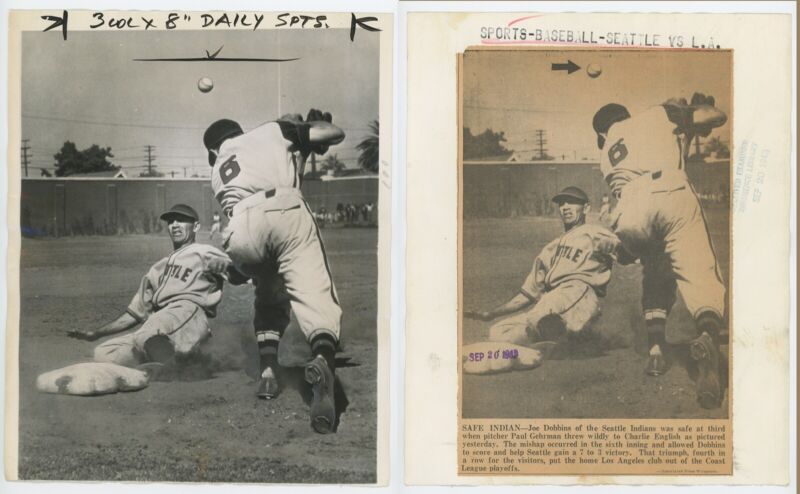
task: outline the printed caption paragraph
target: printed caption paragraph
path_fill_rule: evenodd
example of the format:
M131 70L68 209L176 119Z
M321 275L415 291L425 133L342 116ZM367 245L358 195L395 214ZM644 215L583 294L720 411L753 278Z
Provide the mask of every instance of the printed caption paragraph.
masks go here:
M732 465L730 423L726 420L713 421L693 420L684 421L606 420L532 421L462 420L459 437L459 475L564 474L730 474Z

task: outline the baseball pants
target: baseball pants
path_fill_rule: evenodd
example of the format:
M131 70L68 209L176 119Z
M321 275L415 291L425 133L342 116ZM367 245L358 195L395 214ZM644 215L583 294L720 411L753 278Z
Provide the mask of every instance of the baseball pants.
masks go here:
M310 342L317 334L326 333L339 342L341 311L320 235L312 214L299 190L291 188L257 193L241 201L235 206L225 236L223 246L240 271L256 279L257 293L256 321L266 329L279 331L288 323L285 301L279 298L271 305L259 292L267 294L284 290L302 332Z
M211 335L208 319L203 309L191 301L176 301L149 316L139 329L133 332L111 339L100 344L94 349L94 360L100 362L108 362L130 367L134 367L147 361L143 346L147 340L156 335L164 335L168 337L174 346L176 355L188 355L196 351L200 344Z
M616 211L615 231L625 249L635 256L647 258L654 246L663 246L663 252L667 256L675 282L693 318L706 311L714 312L721 318L724 314L725 288L699 201L684 172L678 170L643 175L624 186Z
M504 319L495 324L490 328L489 341L507 342L525 346L542 341L552 340L551 332L552 328L545 327L554 323L569 332L575 333L584 330L600 314L599 299L594 289L582 281L573 280L564 282L543 295L533 308L528 311Z

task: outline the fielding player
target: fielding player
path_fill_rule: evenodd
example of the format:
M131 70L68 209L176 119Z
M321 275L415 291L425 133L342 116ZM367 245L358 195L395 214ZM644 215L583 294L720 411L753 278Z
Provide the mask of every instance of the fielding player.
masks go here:
M545 341L556 341L566 334L575 334L585 329L600 313L598 297L604 296L610 277L615 254L619 241L608 229L598 225L586 224L586 215L590 208L589 201L585 192L577 187L567 187L551 199L558 205L565 232L546 246L534 261L532 269L522 286L519 293L508 301L489 311L477 312L466 311L465 316L487 321L526 309L526 312L503 319L492 326L489 333L490 341L507 342L523 346Z
M702 408L715 408L721 405L723 390L720 378L719 335L724 327L725 289L699 201L686 175L685 164L691 142L696 135L708 136L712 129L725 124L727 116L713 105L715 99L695 92L690 105L683 99L673 99L632 117L624 106L612 103L601 108L594 117L593 124L601 153L601 171L618 201L610 221L625 250L635 258L640 258L643 268L643 306L651 351L645 372L658 376L667 370L668 363L664 355L666 319L679 289L696 325L697 337L690 343L690 355L698 363L697 397Z
M245 133L237 122L225 119L214 122L204 133L204 143L209 153L209 163L213 167L211 181L215 195L230 220L223 238L223 246L241 272L255 280L256 292L254 323L261 361L261 376L257 393L262 398L275 398L280 388L276 375L278 343L289 322L290 308L311 348L313 359L305 366L305 379L312 386L311 425L319 433L334 432L336 419L334 397L335 352L339 346L341 311L320 235L311 210L301 194L300 185L305 160L311 152L324 155L330 145L339 144L344 138L344 132L332 124L331 114L312 109L304 122L299 115L291 115L259 126Z
M138 290L125 312L115 320L94 330L75 330L67 332L69 336L80 339L91 340L125 331L141 324L139 330L102 342L94 349L94 360L133 367L149 362L172 364L193 354L211 333L207 318L216 316L216 308L222 297L223 276L231 265L230 258L220 250L212 246L195 243L195 237L200 225L196 211L186 204L177 204L161 215L173 244L173 252L153 265L142 279Z

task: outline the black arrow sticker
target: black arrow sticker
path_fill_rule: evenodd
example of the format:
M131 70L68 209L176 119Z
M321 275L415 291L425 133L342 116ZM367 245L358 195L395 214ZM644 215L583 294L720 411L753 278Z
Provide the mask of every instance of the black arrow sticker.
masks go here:
M570 60L566 63L553 63L551 66L551 70L555 71L558 70L566 70L568 74L570 74L582 68Z

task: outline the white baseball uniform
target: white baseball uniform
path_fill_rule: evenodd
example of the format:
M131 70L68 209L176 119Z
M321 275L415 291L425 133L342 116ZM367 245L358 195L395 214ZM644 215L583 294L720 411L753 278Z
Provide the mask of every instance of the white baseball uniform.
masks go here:
M570 229L549 243L535 259L532 269L521 288L521 293L533 301L534 305L530 310L501 320L490 328L490 341L502 341L522 345L534 343L543 340L539 325L543 318L551 315L560 317L568 332L578 332L586 328L600 313L598 296L604 296L606 287L610 279L613 260L612 254L619 242L612 232L599 225L583 224Z
M724 313L725 289L700 204L684 170L683 138L675 133L676 126L668 118L665 109L660 105L651 108L641 114L613 124L608 131L601 155L601 171L618 200L615 210L611 216L613 229L628 252L646 262L666 256L678 287L691 314L695 317L705 311L711 311L722 317ZM668 311L674 300L674 292L671 297L667 294L661 310ZM645 276L659 269L648 270L645 265ZM658 310L658 307L645 307L645 313L649 309ZM644 280L645 288L654 284ZM668 279L663 281L667 285L675 282ZM644 298L647 305L648 294Z
M207 264L210 258L220 257L230 262L228 256L214 246L192 243L179 248L153 265L142 279L138 290L128 306L127 313L143 324L137 331L113 338L98 345L94 351L94 360L100 362L108 362L126 366L135 366L145 361L144 344L150 338L157 335L166 335L172 342L178 355L189 355L211 334L207 318L216 316L216 308L222 297L223 278L208 271Z
M254 323L259 342L278 340L288 324L289 303L301 329L309 341L318 334L326 333L339 341L341 312L321 238L311 211L300 191L299 155L289 150L295 144L285 137L280 122L268 122L248 132L222 142L212 171L211 182L217 199L230 220L223 238L223 246L241 272L256 279L256 315Z

